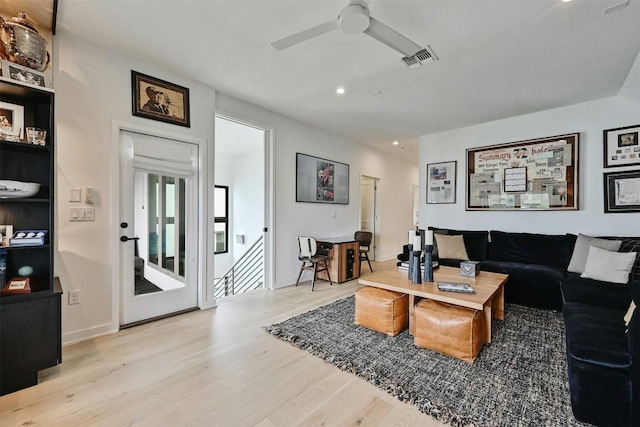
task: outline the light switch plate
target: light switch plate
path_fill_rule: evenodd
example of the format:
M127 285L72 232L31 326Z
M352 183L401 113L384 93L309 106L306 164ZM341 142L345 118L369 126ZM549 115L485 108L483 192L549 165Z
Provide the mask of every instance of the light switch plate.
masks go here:
M72 202L80 202L81 200L81 189L79 188L70 188L69 191L69 201Z

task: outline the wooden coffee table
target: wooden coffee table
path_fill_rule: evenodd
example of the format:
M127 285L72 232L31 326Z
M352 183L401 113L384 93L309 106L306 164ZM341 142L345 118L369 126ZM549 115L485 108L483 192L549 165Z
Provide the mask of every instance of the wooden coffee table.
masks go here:
M461 276L459 268L442 266L434 271L434 282L424 282L420 284L414 284L408 277L407 271L398 271L397 268L378 271L360 278L359 283L367 286L371 286L407 294L409 295L409 323L410 333L414 335L414 323L415 297L425 298L484 311L485 333L485 342L491 342L491 318L504 319L504 285L508 279L508 275L498 273L482 272L474 278ZM439 291L436 281L467 283L474 288L475 294Z

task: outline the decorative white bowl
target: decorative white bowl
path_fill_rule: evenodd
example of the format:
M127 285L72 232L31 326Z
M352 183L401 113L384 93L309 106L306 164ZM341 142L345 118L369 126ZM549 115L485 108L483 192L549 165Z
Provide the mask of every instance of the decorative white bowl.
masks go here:
M0 180L0 198L18 198L31 197L37 194L39 190L40 184L36 183L5 180Z

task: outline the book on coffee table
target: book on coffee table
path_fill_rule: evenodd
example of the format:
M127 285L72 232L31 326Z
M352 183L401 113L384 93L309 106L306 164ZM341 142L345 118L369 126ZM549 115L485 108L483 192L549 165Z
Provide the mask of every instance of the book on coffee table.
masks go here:
M475 293L475 292L472 286L466 283L448 282L438 281L437 284L439 290L442 291L452 292L471 293Z

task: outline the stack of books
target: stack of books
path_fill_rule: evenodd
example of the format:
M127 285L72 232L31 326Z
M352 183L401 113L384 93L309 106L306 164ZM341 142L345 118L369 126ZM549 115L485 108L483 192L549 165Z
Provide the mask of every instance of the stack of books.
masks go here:
M472 286L466 283L446 282L438 281L437 284L439 290L442 291L452 292L469 293L475 293L475 292Z
M407 261L402 261L398 266L398 270L401 271L408 271L409 266L409 262ZM439 266L439 262L435 260L433 262L432 260L432 265L433 269L437 269ZM424 263L421 263L420 268L423 273L424 271Z

